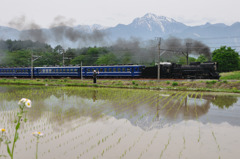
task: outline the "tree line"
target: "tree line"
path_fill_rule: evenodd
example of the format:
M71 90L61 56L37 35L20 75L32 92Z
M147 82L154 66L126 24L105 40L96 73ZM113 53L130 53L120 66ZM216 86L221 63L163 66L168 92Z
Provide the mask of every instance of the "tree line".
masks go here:
M79 49L71 48L65 49L60 45L53 47L47 44L32 41L28 40L24 41L18 40L8 40L4 41L0 41L0 67L27 67L31 66L31 59L34 59L34 67L48 66L79 65L82 63L82 65L103 65L126 64L134 64L155 65L158 54L157 51L150 55L150 51L145 48L141 48L140 52L146 52L145 55L133 53L131 50L119 48L114 50L112 47L88 47ZM240 61L239 54L235 50L230 47L223 46L213 51L212 54L211 60L218 63L218 69L220 72L240 70ZM161 57L161 61L167 61L176 63L181 64L187 64L187 60L185 56L177 55L170 61L168 59L164 59L164 57ZM201 55L197 57L189 57L188 60L190 62L206 62L210 59L204 56L205 55Z

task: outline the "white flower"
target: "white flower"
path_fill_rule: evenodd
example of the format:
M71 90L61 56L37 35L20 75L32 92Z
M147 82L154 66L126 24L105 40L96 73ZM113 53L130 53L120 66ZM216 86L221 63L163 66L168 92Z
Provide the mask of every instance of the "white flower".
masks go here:
M29 108L31 108L31 100L27 99L26 98L25 106Z
M19 106L23 106L25 104L26 100L26 98L21 98L23 99L19 100L18 104Z
M31 133L34 135L32 136L39 137L43 137L45 135L43 133L39 132L36 131L36 132Z
M22 106L27 106L25 107L31 108L31 100L30 100L26 98L21 98L23 99L19 100L18 105L24 107Z

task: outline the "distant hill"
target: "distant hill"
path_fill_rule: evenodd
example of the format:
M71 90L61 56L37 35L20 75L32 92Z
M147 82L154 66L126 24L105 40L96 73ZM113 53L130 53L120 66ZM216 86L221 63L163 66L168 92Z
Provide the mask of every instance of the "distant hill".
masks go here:
M49 29L33 30L27 30L21 31L8 27L0 26L0 39L6 40L7 39L17 40L21 39L25 40L28 39L36 41L37 40L48 43L52 45L62 44L66 47L82 47L89 44L96 45L100 45L109 44L119 38L128 39L135 37L140 40L152 40L156 37L161 37L166 40L168 37L172 36L184 39L187 38L192 38L201 41L213 49L218 48L222 45L232 46L233 48L240 49L240 23L237 22L230 26L226 25L222 23L214 24L206 23L205 25L195 26L188 26L180 22L178 22L173 19L162 16L158 16L154 14L148 13L142 17L134 19L129 25L119 24L114 27L105 27L96 24L91 26L85 25L79 25L73 28L67 27L58 27Z

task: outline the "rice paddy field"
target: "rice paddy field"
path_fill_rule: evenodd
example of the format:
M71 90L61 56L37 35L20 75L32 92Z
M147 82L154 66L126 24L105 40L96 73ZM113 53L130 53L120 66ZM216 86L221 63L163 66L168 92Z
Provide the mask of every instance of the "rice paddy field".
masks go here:
M17 113L19 111L18 102L21 98L29 98L32 102L32 107L27 109L24 118L18 131L19 138L15 146L14 159L32 159L36 158L43 159L126 159L222 159L237 159L240 157L239 153L240 141L240 96L237 94L215 94L200 92L139 90L125 89L67 87L54 87L20 86L2 85L0 88L0 128L5 128L8 139L13 140L15 132ZM5 142L0 142L0 158L9 158ZM43 134L38 140L32 133L37 131Z

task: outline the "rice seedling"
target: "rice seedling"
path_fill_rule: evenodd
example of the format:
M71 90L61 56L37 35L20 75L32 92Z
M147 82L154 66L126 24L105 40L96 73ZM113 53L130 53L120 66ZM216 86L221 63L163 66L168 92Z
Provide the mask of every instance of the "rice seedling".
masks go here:
M40 137L43 137L45 135L43 133L39 132L33 132L33 136L36 137L37 141L36 142L36 159L38 159L38 146Z
M166 150L168 146L170 143L171 139L171 135L169 133L169 136L167 144L166 143L163 150L162 150L159 158L161 159L163 155L163 154Z

